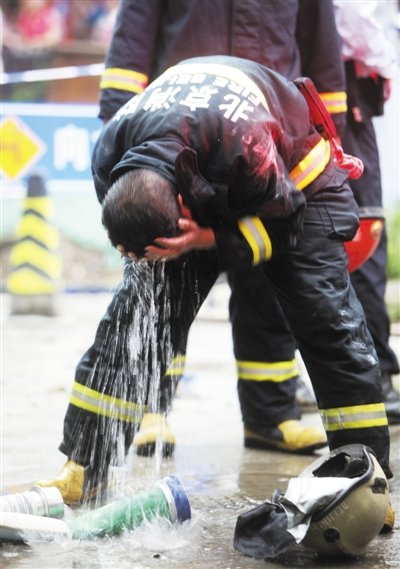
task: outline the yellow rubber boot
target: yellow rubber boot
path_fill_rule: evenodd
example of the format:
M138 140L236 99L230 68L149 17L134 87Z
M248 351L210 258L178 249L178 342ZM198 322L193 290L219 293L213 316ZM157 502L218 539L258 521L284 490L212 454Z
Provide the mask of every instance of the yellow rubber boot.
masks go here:
M316 450L321 448L327 445L327 438L324 430L320 428L304 426L300 421L294 420L288 420L281 423L276 427L262 433L257 433L246 428L244 432L245 443L245 447L268 450L279 450L292 453L301 454L311 454Z
M68 460L60 473L55 479L36 482L35 486L46 487L57 487L61 494L65 503L70 505L81 501L85 498L84 493L85 470L83 466L71 460Z
M134 438L133 442L136 452L139 456L153 456L155 452L157 443L161 443L162 447L162 453L164 457L172 456L175 447L176 439L174 435L170 430L163 415L158 413L146 413L143 417L140 427Z
M395 514L392 506L389 504L386 515L385 521L380 533L387 533L392 531L394 527L395 519Z

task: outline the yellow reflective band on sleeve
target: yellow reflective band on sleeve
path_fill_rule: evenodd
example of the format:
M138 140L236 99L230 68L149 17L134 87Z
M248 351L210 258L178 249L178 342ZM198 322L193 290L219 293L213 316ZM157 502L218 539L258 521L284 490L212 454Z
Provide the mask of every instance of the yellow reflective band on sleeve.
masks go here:
M329 161L330 157L330 142L322 138L320 140L312 149L295 167L290 173L290 177L298 190L302 190L317 178L322 173Z
M135 71L119 68L108 68L103 71L100 83L100 89L106 89L110 88L128 91L134 93L140 93L146 88L149 79L147 75Z
M320 412L323 424L326 431L333 431L376 427L387 426L388 424L385 408L383 403L377 403L373 404L352 406L328 409L321 409Z
M335 92L319 93L319 95L329 113L334 114L343 113L347 111L347 94L343 91Z
M182 376L184 372L185 367L186 357L185 355L182 355L174 357L171 365L167 370L165 374L167 376Z
M272 245L268 234L260 218L256 217L247 217L239 220L238 225L241 232L251 248L253 253L253 266L263 261L269 260L272 255Z
M70 403L79 408L101 416L132 423L140 423L143 413L147 410L146 406L140 405L126 401L98 392L75 381L70 399Z
M262 381L281 382L297 377L299 374L297 363L295 359L289 361L275 362L262 362L238 360L236 362L238 378L241 380Z

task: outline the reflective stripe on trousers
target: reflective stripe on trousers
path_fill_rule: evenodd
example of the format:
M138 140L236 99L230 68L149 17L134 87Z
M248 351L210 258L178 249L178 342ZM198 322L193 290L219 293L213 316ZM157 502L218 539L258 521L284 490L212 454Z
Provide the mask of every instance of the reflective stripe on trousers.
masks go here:
M341 407L329 409L321 409L320 411L323 424L326 432L350 429L356 429L386 426L388 423L385 408L383 403L375 403L364 405L354 405L346 407Z
M265 381L280 382L297 377L299 373L296 360L293 359L289 361L271 362L248 361L236 360L238 378L241 380L247 380L263 382Z
M99 415L123 421L135 423L140 422L142 416L146 409L146 406L138 405L94 390L75 381L73 387L70 399L70 403L83 410Z
M134 403L94 390L75 381L72 390L70 399L70 403L83 410L96 414L126 422L139 423L143 415L147 410L147 406ZM166 372L164 377L172 377L177 381L183 375L186 357L184 354L174 357L171 365Z

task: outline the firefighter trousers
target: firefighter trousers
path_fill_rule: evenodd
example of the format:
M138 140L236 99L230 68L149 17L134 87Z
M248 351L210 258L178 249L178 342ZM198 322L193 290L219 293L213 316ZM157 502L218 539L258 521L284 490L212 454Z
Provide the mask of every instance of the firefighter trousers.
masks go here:
M299 419L301 415L296 402L296 393L298 369L295 357L296 344L275 292L263 266L259 265L250 269L227 275L231 291L229 303L229 312L232 329L233 346L237 372L237 388L243 422L247 429L267 435L269 430L285 420Z
M190 326L219 274L218 258L214 251L197 251L167 263L135 264L127 266L122 286L116 291L109 307L98 328L94 343L78 364L75 381L64 423L64 436L60 448L67 456L100 472L105 471L110 462L118 462L124 458L143 414L158 399L164 375L177 355L185 350ZM356 208L350 188L344 187L340 192L323 190L307 207L303 235L295 249L263 265L290 325L313 383L330 448L352 443L366 444L374 450L384 470L389 476L389 434L386 415L379 387L379 367L374 346L366 325L364 313L351 285L347 269L347 258L341 240L358 225Z
M385 300L385 296L387 280L387 235L384 228L378 247L370 259L365 262L358 270L351 274L351 279L353 286L366 314L368 327L374 340L382 372L391 375L400 373L399 363L396 356L389 343L390 335L390 319ZM379 154L374 126L371 117L364 113L362 122L355 122L349 113L346 130L343 139L343 146L346 152L359 157L363 161L364 169L362 176L358 179L350 181L350 185L361 212L365 210L383 208L383 202Z

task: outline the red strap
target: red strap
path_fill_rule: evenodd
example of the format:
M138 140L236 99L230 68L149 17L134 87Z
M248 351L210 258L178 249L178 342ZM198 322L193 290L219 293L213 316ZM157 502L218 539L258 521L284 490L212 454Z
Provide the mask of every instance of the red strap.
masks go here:
M304 97L309 108L310 116L311 121L323 138L329 140L332 148L335 160L338 166L348 171L348 177L352 179L357 179L362 175L364 167L362 161L358 158L344 153L342 148L337 143L335 139L337 135L335 126L332 119L319 95L317 90L311 79L307 77L302 77L294 81L296 85Z

